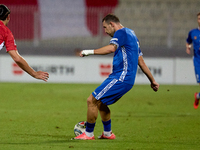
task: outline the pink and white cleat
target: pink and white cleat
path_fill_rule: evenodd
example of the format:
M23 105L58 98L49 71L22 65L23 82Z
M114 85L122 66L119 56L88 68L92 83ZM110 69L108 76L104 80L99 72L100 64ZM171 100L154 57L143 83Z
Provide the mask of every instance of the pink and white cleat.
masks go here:
M111 136L105 136L103 132L102 135L101 135L97 138L102 139L115 139L116 137L113 132L112 134L111 132Z
M88 137L85 133L84 131L83 133L78 136L72 139L77 140L95 140L94 136L92 137Z

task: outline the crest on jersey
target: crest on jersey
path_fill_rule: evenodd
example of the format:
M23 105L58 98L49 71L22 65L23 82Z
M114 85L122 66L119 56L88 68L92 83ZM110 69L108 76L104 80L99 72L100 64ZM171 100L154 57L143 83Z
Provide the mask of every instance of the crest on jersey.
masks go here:
M195 41L197 38L197 36L194 36Z

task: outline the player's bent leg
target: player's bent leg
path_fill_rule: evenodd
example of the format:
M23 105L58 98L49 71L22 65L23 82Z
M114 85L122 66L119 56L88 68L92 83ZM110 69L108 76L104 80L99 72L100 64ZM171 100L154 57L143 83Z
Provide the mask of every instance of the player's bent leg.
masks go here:
M98 107L97 107L99 102L95 99L93 95L92 94L88 97L87 102L87 109L88 107L87 114L87 119L86 128L85 132L78 136L73 139L78 140L94 140L95 138L94 139L94 135L93 133L96 121L98 114Z

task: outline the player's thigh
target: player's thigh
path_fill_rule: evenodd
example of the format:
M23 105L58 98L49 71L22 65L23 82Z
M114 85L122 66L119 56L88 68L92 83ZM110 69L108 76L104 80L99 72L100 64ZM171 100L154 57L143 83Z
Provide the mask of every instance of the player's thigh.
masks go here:
M118 79L107 79L98 87L97 88L93 93L92 93L94 97L98 100L100 100L103 104L110 105L116 102L117 101L126 93L132 88L132 85L127 84L117 80Z

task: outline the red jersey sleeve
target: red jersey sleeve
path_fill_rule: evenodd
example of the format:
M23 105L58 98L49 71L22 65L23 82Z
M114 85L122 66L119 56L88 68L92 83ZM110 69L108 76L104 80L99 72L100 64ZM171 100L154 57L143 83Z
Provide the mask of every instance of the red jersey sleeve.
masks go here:
M17 50L17 47L15 42L14 37L11 31L8 29L6 35L5 40L5 44L6 50L7 52L11 50Z

